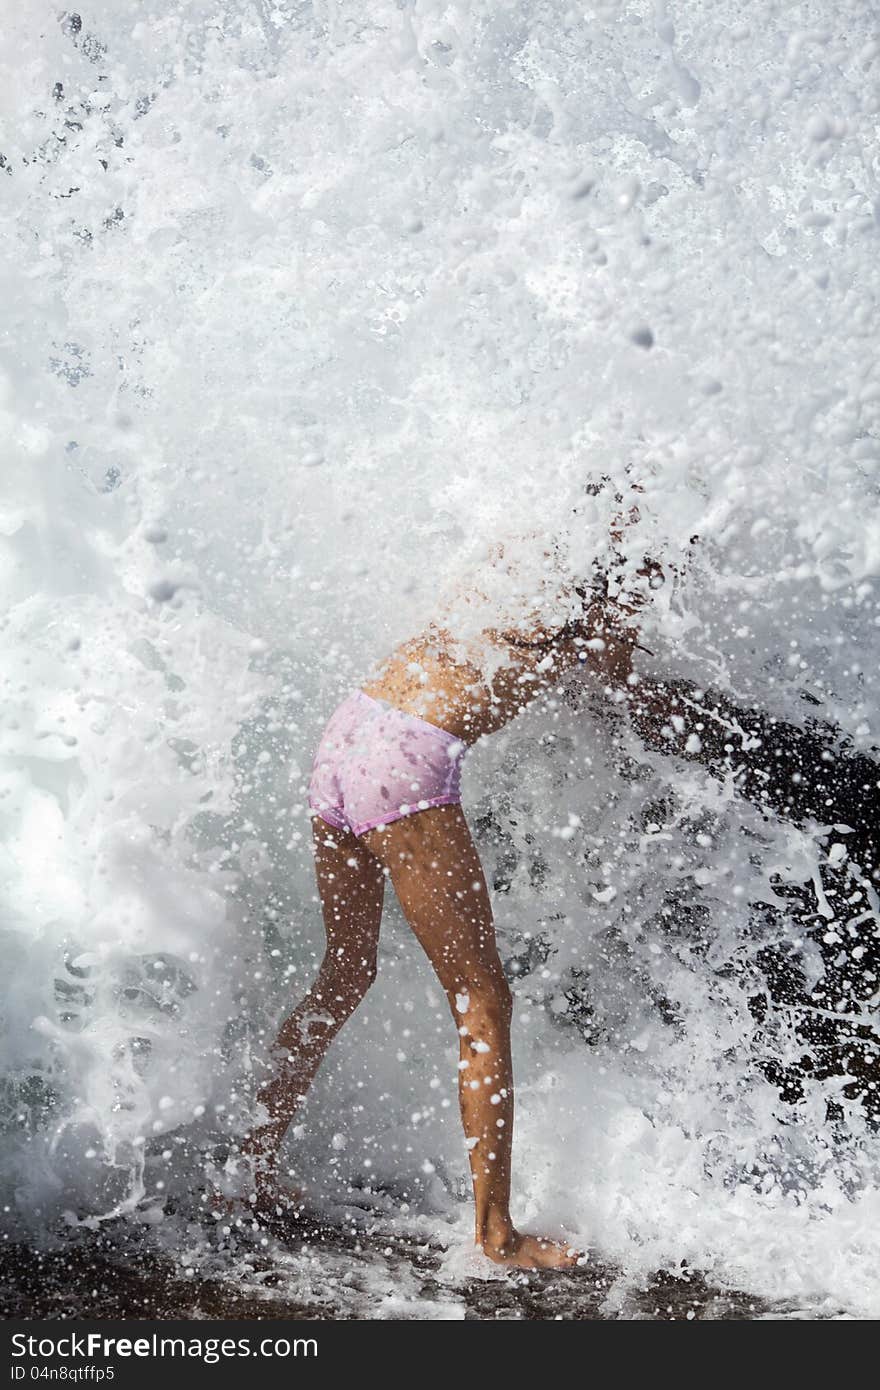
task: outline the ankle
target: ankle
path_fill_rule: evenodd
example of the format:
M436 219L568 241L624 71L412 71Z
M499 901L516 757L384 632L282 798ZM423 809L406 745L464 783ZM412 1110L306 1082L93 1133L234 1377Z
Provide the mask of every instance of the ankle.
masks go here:
M259 1140L253 1141L249 1137L240 1146L233 1158L234 1164L242 1174L249 1174L254 1180L261 1181L271 1180L275 1174L278 1158L277 1152L265 1148Z
M502 1250L510 1244L516 1233L508 1210L492 1209L485 1214L481 1222L477 1222L475 1243L481 1247L487 1247L497 1250Z

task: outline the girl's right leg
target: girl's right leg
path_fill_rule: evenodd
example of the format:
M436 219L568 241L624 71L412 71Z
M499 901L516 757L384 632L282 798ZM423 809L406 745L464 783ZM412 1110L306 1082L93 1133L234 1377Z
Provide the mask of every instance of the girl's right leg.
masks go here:
M258 1101L268 1115L267 1121L251 1131L241 1147L252 1168L257 1205L272 1209L278 1201L277 1168L278 1154L285 1132L301 1104L335 1035L354 1011L375 979L379 933L386 876L382 866L365 844L348 831L334 829L316 816L313 825L315 867L326 935L326 950L316 979L304 999L282 1025L273 1048L271 1074L258 1092Z

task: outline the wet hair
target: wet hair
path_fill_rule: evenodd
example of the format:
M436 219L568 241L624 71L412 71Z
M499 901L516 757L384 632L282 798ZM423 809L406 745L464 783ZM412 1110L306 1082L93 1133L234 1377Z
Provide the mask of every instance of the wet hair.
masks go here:
M590 574L580 578L570 586L580 601L580 612L573 618L541 639L529 641L522 638L506 639L515 647L535 650L551 648L561 640L570 640L579 636L588 640L592 633L587 624L590 611L596 604L609 602L609 569L594 557ZM590 496L597 496L613 483L610 474L603 474L590 478L583 485L584 492ZM615 485L612 498L617 506L623 506L625 500L624 495ZM560 554L560 541L553 537L551 544L553 554L558 558ZM579 504L572 507L572 516L578 515L582 509ZM646 566L652 566L653 562L646 556L643 561ZM622 557L618 555L614 558L621 562Z
M544 637L532 641L519 637L512 638L505 633L505 640L514 647L533 650L550 649L561 641L573 640L578 637L588 640L592 634L588 622L589 611L598 602L604 601L607 597L607 576L597 564L594 568L594 576L592 580L575 583L572 587L580 602L580 612L560 627L547 632Z

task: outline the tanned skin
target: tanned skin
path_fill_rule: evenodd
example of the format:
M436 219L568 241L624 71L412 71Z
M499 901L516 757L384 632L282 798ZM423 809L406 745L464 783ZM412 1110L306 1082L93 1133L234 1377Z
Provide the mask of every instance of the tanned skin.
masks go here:
M253 1173L252 1204L259 1213L279 1212L300 1194L285 1193L278 1181L278 1154L283 1139L336 1033L355 1010L375 978L378 939L386 882L390 880L407 920L432 965L445 994L459 1038L459 1099L475 1194L475 1245L495 1263L527 1268L573 1266L583 1256L562 1242L516 1230L510 1212L514 1094L510 1045L512 997L497 950L490 899L482 868L461 805L442 805L417 812L356 837L313 818L314 860L328 944L316 979L305 998L282 1025L273 1049L271 1073L257 1096L268 1120L253 1130L241 1146ZM467 746L502 727L577 665L610 691L626 691L636 637L631 608L599 597L585 607L583 619L552 632L539 626L483 631L465 661L451 633L435 626L401 645L363 688L367 694L447 730ZM485 676L478 654L492 649L492 677Z

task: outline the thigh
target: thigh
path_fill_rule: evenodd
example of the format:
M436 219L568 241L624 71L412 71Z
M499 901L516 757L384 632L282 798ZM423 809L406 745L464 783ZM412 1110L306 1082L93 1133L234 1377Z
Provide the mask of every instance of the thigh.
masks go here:
M349 958L353 947L359 947L355 963L370 962L374 968L387 875L382 863L369 848L349 831L334 828L315 816L313 823L314 862L329 953L340 952L340 959Z
M483 870L460 804L434 807L400 819L381 829L371 830L361 837L375 856L387 868L404 913L448 993L469 982L506 983L497 950L490 900Z

